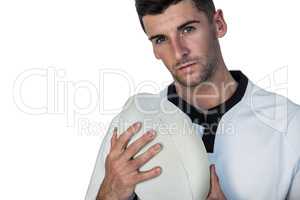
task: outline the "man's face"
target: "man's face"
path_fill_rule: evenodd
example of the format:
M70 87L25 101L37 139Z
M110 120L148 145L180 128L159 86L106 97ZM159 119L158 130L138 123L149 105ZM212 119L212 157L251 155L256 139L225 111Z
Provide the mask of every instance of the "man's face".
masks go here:
M153 50L156 58L161 59L177 82L184 86L194 87L205 81L209 80L217 65L218 42L214 24L209 21L205 13L200 11L196 8L191 0L184 0L167 8L162 14L154 15L147 15L143 17L143 21L146 32L153 45Z

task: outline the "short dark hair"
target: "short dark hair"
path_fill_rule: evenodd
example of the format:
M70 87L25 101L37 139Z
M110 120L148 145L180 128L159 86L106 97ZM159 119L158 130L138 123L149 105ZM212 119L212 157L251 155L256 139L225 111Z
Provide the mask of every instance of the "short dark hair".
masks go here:
M184 0L135 0L135 4L141 25L144 31L145 31L144 25L142 19L145 15L154 15L163 13L169 6L176 4ZM195 5L199 11L203 11L207 16L210 22L212 22L213 16L215 12L215 6L213 2L213 0L191 0Z

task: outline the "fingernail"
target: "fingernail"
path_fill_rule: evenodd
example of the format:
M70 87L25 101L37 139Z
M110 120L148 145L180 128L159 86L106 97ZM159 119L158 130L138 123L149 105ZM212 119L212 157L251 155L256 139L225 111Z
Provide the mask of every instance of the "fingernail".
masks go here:
M136 125L137 128L140 128L142 124L141 122L137 122Z
M161 174L162 169L160 168L162 167L157 167L155 171L156 171L157 174Z
M156 144L154 148L156 151L162 150L160 149L162 148L161 144Z
M156 134L157 133L153 130L150 130L148 133L148 134L151 138L155 136Z

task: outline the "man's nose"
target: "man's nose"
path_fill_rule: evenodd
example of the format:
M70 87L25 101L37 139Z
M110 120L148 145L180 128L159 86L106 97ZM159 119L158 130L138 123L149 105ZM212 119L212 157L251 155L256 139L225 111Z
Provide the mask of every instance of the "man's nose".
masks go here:
M173 52L177 62L181 61L183 57L186 57L189 53L190 52L185 43L182 39L181 37L177 37L179 38L175 38L172 42L172 44Z

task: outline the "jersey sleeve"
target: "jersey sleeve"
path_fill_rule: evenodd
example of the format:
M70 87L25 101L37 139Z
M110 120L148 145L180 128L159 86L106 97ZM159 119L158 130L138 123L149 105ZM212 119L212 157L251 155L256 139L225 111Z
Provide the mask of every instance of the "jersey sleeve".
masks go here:
M288 129L287 135L288 141L295 154L295 158L298 162L297 164L294 168L294 173L291 184L290 185L288 197L287 199L292 200L296 200L300 199L300 110L299 108L297 112L295 115L291 120L289 124Z
M116 115L111 122L106 134L103 140L98 153L95 165L90 181L87 192L85 198L85 200L95 200L97 196L98 192L98 191L103 180L105 175L105 160L107 155L108 155L110 148L110 139L111 139L114 127L117 126L118 118L120 116Z

